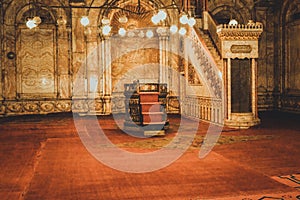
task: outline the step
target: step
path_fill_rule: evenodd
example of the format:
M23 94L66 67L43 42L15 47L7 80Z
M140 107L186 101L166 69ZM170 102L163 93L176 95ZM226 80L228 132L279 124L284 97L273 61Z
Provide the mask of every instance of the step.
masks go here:
M147 102L145 103L141 103L141 108L142 112L160 112L163 107L162 107L160 102Z
M157 92L143 92L141 93L140 94L140 101L141 103L148 102L158 102L159 98L158 95L159 97L159 93Z
M148 123L162 123L165 119L165 113L163 112L144 112L142 113L143 117L143 124Z

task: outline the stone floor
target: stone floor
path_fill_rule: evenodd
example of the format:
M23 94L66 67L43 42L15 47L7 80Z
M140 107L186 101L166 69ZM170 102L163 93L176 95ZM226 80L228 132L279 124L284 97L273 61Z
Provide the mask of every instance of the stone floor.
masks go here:
M205 158L199 159L199 150L203 143L209 124L204 122L200 122L197 133L189 147L180 158L168 165L159 169L145 173L130 173L117 170L99 161L98 157L91 153L84 142L81 132L75 124L73 116L69 113L38 116L24 116L4 118L0 118L0 199L35 199L101 199L106 200L141 199L172 199L185 200L218 199L222 200L233 199L249 200L260 199L300 199L300 121L299 115L276 112L259 113L263 124L247 130L235 130L224 127L221 136L211 152ZM178 116L170 116L170 128L164 137L141 138L133 137L121 131L116 122L122 120L122 116L104 116L96 118L106 136L116 147L132 153L146 155L157 151L172 142L177 135L179 128L178 124L183 121L185 122L184 136L188 137L195 122ZM128 163L128 161L120 156L124 166L132 166L135 162ZM81 123L89 123L91 117L80 117ZM154 163L145 161L145 167ZM179 144L175 148L182 149ZM93 130L95 127L87 127Z

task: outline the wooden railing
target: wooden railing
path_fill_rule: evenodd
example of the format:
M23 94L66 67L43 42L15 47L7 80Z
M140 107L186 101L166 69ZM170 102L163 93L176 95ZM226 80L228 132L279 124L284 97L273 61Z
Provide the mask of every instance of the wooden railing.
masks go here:
M203 14L203 29L209 32L210 36L213 41L213 42L216 47L219 54L220 56L221 48L221 42L217 34L217 25L215 21L209 13L210 12L204 11Z
M185 96L181 105L182 113L184 116L203 120L218 124L223 124L224 115L223 96L223 86L222 73L218 67L206 45L202 38L198 34L196 29L191 28L188 36L190 42L187 47L188 50L189 60L196 70L202 77L204 82L210 93L210 96L201 96L201 94L197 94L189 95Z
M208 97L192 96L187 96L184 100L183 104L182 105L182 114L185 116L206 121L207 121L218 124L222 124L223 122L223 115L222 100Z
M192 28L189 32L190 45L188 49L192 50L193 51L189 51L189 59L190 61L197 70L197 72L203 75L210 91L212 96L216 98L222 98L222 89L223 85L222 80L222 74L214 60L213 56L211 55L204 42L199 36L194 28Z

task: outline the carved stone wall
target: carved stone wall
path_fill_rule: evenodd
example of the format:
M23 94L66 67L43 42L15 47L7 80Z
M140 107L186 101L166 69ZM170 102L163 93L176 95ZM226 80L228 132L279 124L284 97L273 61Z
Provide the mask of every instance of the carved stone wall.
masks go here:
M279 6L277 12L281 14L279 21L280 22L277 30L279 35L275 39L281 42L281 51L277 52L279 56L275 58L278 63L278 68L282 75L279 82L280 92L280 97L279 108L282 110L294 112L300 112L300 47L300 41L299 37L300 25L300 0L285 0L280 7Z
M55 34L55 29L47 29L39 28L38 30L34 31L24 27L25 28L19 29L17 48L17 78L18 76L17 94L19 98L46 97L56 97L56 69L55 71L56 65L56 58L55 51L56 47Z
M49 9L47 5L57 6L68 2L66 1L37 1L36 3L41 6L33 12L34 6L24 1L7 0L1 2L1 30L0 35L1 40L0 45L2 50L0 64L1 68L0 111L0 116L6 115L35 114L40 114L58 112L70 112L71 108L71 94L70 90L71 80L70 75L71 71L70 66L71 55L68 50L70 49L69 43L70 39L69 34L70 19L66 16L70 16L69 10L59 9ZM34 13L42 18L42 23L36 28L29 30L25 25L26 19ZM57 25L56 22L60 17L65 18L68 23Z
M274 10L272 7L258 7L255 12L255 16L257 21L263 23L264 30L261 36L259 43L259 47L258 70L258 108L261 110L267 110L274 109L276 103L274 99L275 92L276 88L274 78L275 73L274 66L274 19L272 14Z
M0 45L1 49L0 58L0 116L22 114L61 112L70 111L70 104L75 92L82 103L73 104L75 108L86 112L88 107L96 107L100 114L110 113L112 109L119 111L123 110L122 98L120 87L115 87L119 81L131 81L133 76L121 77L133 68L140 68L140 71L135 71L146 81L160 79L156 63L164 63L176 71L185 75L189 84L199 95L208 96L206 85L215 82L216 76L211 76L210 68L205 68L202 75L194 73L197 69L196 65L203 61L195 62L194 66L189 65L189 59L180 54L180 41L176 38L163 37L164 45L169 41L168 47L174 54L168 55L168 59L161 61L161 54L167 55L165 51L158 52L159 47L152 48L153 44L159 45L159 38L153 38L145 41L140 34L136 37L143 40L143 45L136 50L129 48L139 43L136 38L126 41L120 46L117 41L110 40L99 35L98 26L101 20L101 13L93 8L89 13L91 21L89 27L83 27L80 23L81 16L86 14L84 9L76 8L69 9L60 8L56 6L69 6L69 0L36 0L39 4L44 5L43 9L39 9L38 13L44 21L38 29L28 30L24 23L32 7L28 6L28 1L12 0L2 0L0 4ZM277 109L300 112L300 82L299 51L300 41L298 35L300 28L299 11L300 0L285 0L280 3L271 3L276 1L228 0L210 0L208 4L208 9L216 19L236 18L239 23L246 23L251 19L263 23L264 31L259 41L258 76L258 110L270 110ZM168 80L170 96L168 100L170 112L179 113L179 107L178 96L180 92L180 86L178 75L169 69L163 76L163 80ZM137 16L132 17L130 26L143 26L151 15L144 14L142 23L136 25ZM102 0L88 0L85 4L97 6L102 5ZM72 81L78 77L83 81L79 88L75 88ZM57 25L57 21L61 16L66 20L66 24ZM118 51L113 51L110 58L106 52L111 46ZM219 84L212 84L215 95L218 90ZM202 53L195 51L199 59ZM174 18L179 16L168 11ZM171 16L167 23L171 24L172 20ZM96 96L94 102L89 98ZM206 74L211 79L205 80ZM47 5L55 6L50 9ZM172 3L169 0L165 4ZM148 4L144 0L143 5ZM111 96L114 91L115 97ZM112 101L114 106L110 107ZM8 52L12 57L7 56ZM32 50L33 45L36 50ZM111 75L113 79L108 79Z
M277 84L275 80L276 76L275 65L274 61L276 52L273 50L275 49L274 42L276 41L275 36L274 30L275 30L276 17L274 17L280 13L275 14L274 6L271 1L259 1L264 3L259 4L259 3L254 4L254 2L250 0L238 0L234 1L226 0L213 0L209 2L209 11L211 11L217 21L220 18L222 22L228 23L229 19L232 18L236 19L240 24L247 24L248 20L252 20L260 22L263 24L264 30L259 40L259 56L257 61L258 63L258 110L271 110L275 108L277 103L275 97L277 93L276 88L276 83Z

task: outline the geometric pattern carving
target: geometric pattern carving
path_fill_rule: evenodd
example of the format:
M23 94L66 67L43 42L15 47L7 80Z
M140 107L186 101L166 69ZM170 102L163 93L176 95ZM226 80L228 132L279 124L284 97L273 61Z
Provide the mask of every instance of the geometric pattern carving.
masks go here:
M20 29L19 44L18 66L18 70L20 78L19 80L21 85L20 92L23 94L39 94L49 94L49 93L53 94L55 91L55 52L54 29L43 29L41 28L35 31L28 29Z
M48 101L44 100L46 101L8 101L0 102L0 115L8 115L6 116L13 115L36 114L54 113L59 112L70 112L71 110L71 101L69 100L58 100Z
M218 69L212 57L208 54L206 49L198 37L197 33L196 33L193 28L189 36L192 42L191 46L192 50L190 54L191 58L191 62L193 62L193 65L199 69L202 70L201 73L205 79L205 82L207 82L210 90L216 98L221 98L222 96L222 78L220 78L218 73Z

